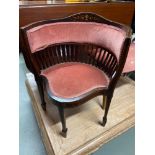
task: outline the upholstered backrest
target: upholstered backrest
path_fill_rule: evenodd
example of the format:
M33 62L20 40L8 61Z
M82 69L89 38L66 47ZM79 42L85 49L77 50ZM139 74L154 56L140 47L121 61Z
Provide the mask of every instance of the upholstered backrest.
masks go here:
M122 46L126 37L126 35L125 31L116 27L105 24L98 23L92 22L57 22L59 23L54 23L46 24L32 28L27 31L28 40L30 45L31 52L33 53L38 51L43 48L47 47L49 45L59 43L69 42L86 43L91 43L99 45L104 47L108 49L114 53L118 60L119 58Z

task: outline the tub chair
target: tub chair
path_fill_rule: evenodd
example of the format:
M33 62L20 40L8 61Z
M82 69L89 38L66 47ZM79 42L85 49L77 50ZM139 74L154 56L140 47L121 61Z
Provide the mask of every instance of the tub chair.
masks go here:
M65 18L40 21L31 24L23 27L20 29L23 43L23 53L27 67L34 75L40 95L42 103L41 105L44 111L46 111L46 103L44 97L45 93L47 94L52 103L57 106L62 126L62 135L66 138L67 130L65 116L64 112L65 108L71 108L80 105L93 98L99 95L105 96L106 98L105 110L103 116L102 125L105 126L111 101L116 84L122 72L127 56L130 43L131 30L129 27L113 22L93 13L78 13Z

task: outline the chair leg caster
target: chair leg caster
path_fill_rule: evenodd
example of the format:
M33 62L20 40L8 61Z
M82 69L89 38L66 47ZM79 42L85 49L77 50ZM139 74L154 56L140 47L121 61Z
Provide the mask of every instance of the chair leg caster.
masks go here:
M46 104L45 103L43 104L42 102L41 106L44 111L46 111Z
M103 126L105 126L107 122L107 118L103 117L102 127Z
M64 130L62 130L61 134L65 139L67 136L67 128Z

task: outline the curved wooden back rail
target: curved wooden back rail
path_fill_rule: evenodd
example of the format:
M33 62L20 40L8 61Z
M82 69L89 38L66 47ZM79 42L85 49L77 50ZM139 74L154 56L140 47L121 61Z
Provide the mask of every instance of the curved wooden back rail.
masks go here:
M45 69L56 64L67 62L80 62L90 64L102 70L110 77L111 79L118 66L118 62L116 57L113 53L108 50L107 50L100 46L94 44L84 43L60 43L62 44L51 45L41 50L34 53L32 53L32 60L33 66L35 66L38 72L39 75L40 73L40 71Z
M103 127L107 121L107 115L109 110L110 104L116 84L122 72L127 56L130 43L131 29L128 27L121 24L110 21L102 17L95 14L89 13L79 13L74 15L73 15L66 18L53 20L40 21L21 28L22 39L24 44L23 45L23 53L27 67L34 74L38 87L42 102L42 108L46 111L46 103L44 99L44 91L46 91L49 97L58 108L62 125L62 133L65 138L67 131L66 124L64 114L64 108L79 105L98 95L102 95L106 96L106 102L105 111L103 119ZM46 69L57 64L61 64L66 62L77 62L89 64L101 70L106 74L109 79L108 86L104 88L100 89L94 89L94 90L75 98L65 98L57 101L54 97L59 98L51 95L49 87L47 79L43 78L41 72ZM54 23L62 23L59 25L66 22L71 22L75 24L79 22L83 22L100 23L100 30L105 33L103 34L98 33L98 29L95 31L91 29L87 32L87 38L85 33L81 38L68 37L67 34L71 36L73 31L66 31L69 32L62 36L62 33L67 29L72 29L72 27L65 27L59 34L59 29L54 33L53 37L48 36L53 28L50 27L49 24ZM32 33L45 24L48 28L44 31L38 31L42 33L42 36L33 37L32 35L27 36L33 29ZM116 31L108 31L103 29L108 27L112 27ZM97 32L96 38L93 36L91 31L94 31L95 35ZM77 34L78 27L74 30L74 34ZM86 29L87 31L87 26L82 31L82 36ZM115 32L115 35L112 39L113 32ZM103 35L108 33L107 37ZM103 28L101 23L103 23ZM89 26L92 24L88 24Z
M86 22L103 23L108 25L112 25L124 30L124 31L128 33L126 34L130 36L132 32L131 28L129 26L115 22L112 21L94 13L88 12L83 12L79 13L69 16L65 18L54 19L48 20L38 21L31 24L29 24L20 28L23 29L23 27L26 31L32 28L40 25L45 24L60 22Z

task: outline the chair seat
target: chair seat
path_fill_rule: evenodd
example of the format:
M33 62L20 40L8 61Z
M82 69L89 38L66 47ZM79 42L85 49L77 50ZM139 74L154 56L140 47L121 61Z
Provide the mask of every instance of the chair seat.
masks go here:
M97 68L91 65L82 63L74 62L66 62L68 63L63 63L52 66L44 70L42 70L41 75L43 75L48 81L50 90L54 96L56 96L62 98L72 98L80 96L92 90L99 88L103 89L107 88L109 83L109 79L107 75L104 72Z

